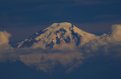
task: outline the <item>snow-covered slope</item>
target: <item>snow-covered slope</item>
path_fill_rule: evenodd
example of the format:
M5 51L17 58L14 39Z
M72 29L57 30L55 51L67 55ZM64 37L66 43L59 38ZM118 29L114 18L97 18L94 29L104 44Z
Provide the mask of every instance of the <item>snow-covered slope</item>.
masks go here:
M64 23L55 23L50 26L49 27L38 32L37 32L28 38L19 43L17 47L20 48L25 47L40 48L50 48L59 49L63 49L70 48L68 49L75 48L79 47L97 38L95 35L84 31L80 29L74 25L70 23L66 22L62 22Z

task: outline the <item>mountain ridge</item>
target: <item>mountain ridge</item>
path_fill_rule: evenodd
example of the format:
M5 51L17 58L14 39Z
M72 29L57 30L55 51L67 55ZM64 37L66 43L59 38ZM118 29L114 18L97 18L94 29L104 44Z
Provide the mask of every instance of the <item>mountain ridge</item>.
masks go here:
M92 40L97 38L97 36L93 34L87 32L80 29L74 25L68 22L63 22L61 23L54 23L47 28L44 29L38 32L37 32L28 38L19 43L17 47L20 48L25 47L40 48L49 48L60 49L64 49L68 48L70 49L79 47L87 43Z

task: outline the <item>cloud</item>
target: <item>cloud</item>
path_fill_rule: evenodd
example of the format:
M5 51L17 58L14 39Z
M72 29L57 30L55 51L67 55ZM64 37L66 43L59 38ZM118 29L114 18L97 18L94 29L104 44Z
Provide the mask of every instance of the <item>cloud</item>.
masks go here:
M11 48L9 44L8 46L9 39L8 41L10 34L6 32L1 32L2 36L1 40L2 39L3 39L3 36L6 41L3 40L2 44L7 44L7 47L6 45L3 47L8 49L2 49L2 47L0 47L0 62L4 62L9 60L10 61L14 62L15 61L19 61L30 67L34 68L38 70L46 72L50 72L55 70L57 69L61 69L67 72L69 72L74 69L79 67L83 62L84 60L89 58L90 57L98 55L111 56L115 57L116 58L120 58L121 56L121 37L120 39L121 31L121 25L119 24L115 25L113 25L112 29L112 33L108 35L106 34L99 36L98 37L98 38L90 42L83 46L79 49L67 50L59 50L41 49L23 48Z
M54 71L57 66L58 66L58 69L65 68L67 69L65 71L67 72L73 69L78 67L79 65L80 64L81 64L84 58L83 54L76 50L62 50L64 51L58 50L52 50L34 49L26 48L24 49L12 49L1 51L4 53L0 53L0 60L1 62L10 61L14 62L15 61L19 61L32 68L36 68L34 69L46 72L49 72Z
M11 35L12 34L7 33L9 32L3 31L5 32L0 32L0 45L3 44L8 44L9 43L9 39Z
M121 24L116 24L118 25L113 25L112 30L113 31L112 34L112 38L113 40L121 42Z
M33 53L25 55L20 55L20 57L19 57L21 61L25 63L25 64L29 66L34 66L32 67L36 68L40 70L47 71L55 70L53 69L56 68L57 65L62 68L67 68L67 70L71 69L73 67L77 67L74 65L80 66L76 64L81 64L81 63L83 59L83 55L82 57L81 53L75 51L71 52L73 51L52 51L48 53L44 52L42 52L38 51L41 53Z
M9 49L10 45L9 47L9 39L11 36L11 34L5 31L0 31L0 53L4 52L3 51ZM1 51L2 51L2 52L1 52Z

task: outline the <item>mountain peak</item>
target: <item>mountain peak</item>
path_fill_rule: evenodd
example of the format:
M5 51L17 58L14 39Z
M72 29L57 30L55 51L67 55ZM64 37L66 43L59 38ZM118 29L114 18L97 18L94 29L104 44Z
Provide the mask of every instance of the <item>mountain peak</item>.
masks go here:
M70 49L82 46L83 45L96 38L96 36L95 35L84 31L80 29L74 25L68 22L65 22L61 23L54 23L50 26L49 27L38 32L37 32L28 38L18 44L18 48L25 47L40 48L47 48L62 49L68 48Z

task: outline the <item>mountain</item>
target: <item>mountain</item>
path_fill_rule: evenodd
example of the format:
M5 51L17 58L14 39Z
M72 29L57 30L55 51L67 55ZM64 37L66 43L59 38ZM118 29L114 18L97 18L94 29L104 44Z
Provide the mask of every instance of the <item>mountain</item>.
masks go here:
M80 29L74 25L70 23L66 22L62 22L64 23L54 23L47 28L35 33L26 39L19 43L18 43L17 47L20 48L26 47L37 48L49 48L60 49L64 49L68 48L70 49L79 47L97 38L96 37L95 35L84 31Z

